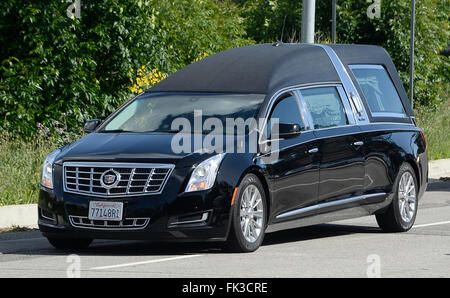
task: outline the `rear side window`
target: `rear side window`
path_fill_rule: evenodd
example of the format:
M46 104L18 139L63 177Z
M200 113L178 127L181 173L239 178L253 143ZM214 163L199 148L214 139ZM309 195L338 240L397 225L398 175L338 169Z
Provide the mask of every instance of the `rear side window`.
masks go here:
M352 65L350 67L363 93L373 117L405 117L405 112L398 94L386 70L381 65Z
M334 87L317 87L319 88L304 89L300 90L302 96L311 115L315 129L327 128L332 127L347 125L348 122L343 104L336 88Z

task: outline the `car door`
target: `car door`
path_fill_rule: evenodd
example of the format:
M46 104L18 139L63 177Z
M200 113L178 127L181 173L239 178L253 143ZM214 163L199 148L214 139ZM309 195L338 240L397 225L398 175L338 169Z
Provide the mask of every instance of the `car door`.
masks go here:
M301 98L307 108L314 127L314 134L317 139L320 158L320 174L318 196L318 204L322 203L347 199L357 197L361 195L364 187L364 179L365 173L364 158L362 148L363 144L360 126L354 125L354 117L349 104L342 89L339 85L334 85L309 88L300 89ZM336 202L336 205L338 209L341 202Z
M388 72L382 65L350 65L349 67L356 83L360 91L360 97L366 102L368 115L370 115L373 123L371 123L362 127L365 137L364 143L365 165L366 169L365 190L365 194L384 193L388 193L391 191L396 171L392 171L393 166L399 167L403 158L398 146L399 143L407 144L413 142L408 133L401 133L408 129L408 122L410 122L406 114L404 106Z
M271 186L272 202L271 206L272 210L271 214L279 220L292 219L299 216L296 214L289 215L288 211L299 209L306 206L317 204L319 173L319 161L317 153L317 142L313 132L307 124L300 110L300 104L294 92L288 92L279 97L272 109L269 115L268 122L268 128L274 122L273 119L278 119L280 123L291 123L300 124L301 128L301 134L295 137L278 141L277 157L267 164L266 168Z

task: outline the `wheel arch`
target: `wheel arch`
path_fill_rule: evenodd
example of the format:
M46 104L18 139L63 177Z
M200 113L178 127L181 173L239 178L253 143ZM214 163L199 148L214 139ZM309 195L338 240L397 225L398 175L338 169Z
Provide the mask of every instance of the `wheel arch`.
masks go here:
M270 213L271 209L272 201L269 189L269 186L264 174L262 168L261 168L257 166L251 166L245 170L241 176L238 181L237 186L241 183L242 179L248 174L252 174L256 176L260 181L263 187L266 199L267 215L267 219L266 225L268 224L270 217Z
M414 159L410 158L407 158L405 161L405 163L407 163L411 166L414 171L415 177L416 175L417 187L417 192L418 194L421 188L421 177L420 173L419 168Z

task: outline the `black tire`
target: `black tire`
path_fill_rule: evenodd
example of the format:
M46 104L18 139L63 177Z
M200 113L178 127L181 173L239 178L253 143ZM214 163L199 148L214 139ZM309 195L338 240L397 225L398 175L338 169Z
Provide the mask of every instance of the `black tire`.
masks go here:
M50 244L57 249L64 250L79 249L83 249L87 248L91 244L93 240L91 239L75 239L55 238L49 238L50 237L47 238Z
M226 249L233 252L252 252L258 249L263 242L267 220L267 203L264 189L258 177L252 174L247 174L242 180L238 188L232 210L232 220L230 232L226 244ZM259 235L254 242L247 241L241 228L241 205L245 191L251 184L256 187L261 197L263 214L262 219L262 225Z
M391 203L385 213L380 214L376 214L376 219L379 226L383 232L404 232L409 230L413 226L417 214L418 204L418 185L416 176L414 171L410 164L404 163L401 167L395 182L393 189L393 199ZM402 218L399 204L399 186L401 178L405 173L411 174L414 183L415 191L415 199L413 215L409 221L406 221Z

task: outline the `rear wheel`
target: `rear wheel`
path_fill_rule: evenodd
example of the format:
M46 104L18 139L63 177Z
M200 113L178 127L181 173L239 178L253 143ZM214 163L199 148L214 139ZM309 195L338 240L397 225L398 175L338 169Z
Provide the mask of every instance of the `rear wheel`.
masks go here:
M227 242L227 247L231 250L237 252L252 252L259 248L264 238L264 232L267 219L267 209L265 193L261 183L257 177L252 174L248 174L243 179L238 188L232 213L232 224L229 236Z
M77 249L81 249L86 248L91 244L93 240L91 239L74 239L54 238L47 238L50 244L54 247L58 249L64 250Z
M392 202L388 209L385 213L376 215L377 221L381 229L385 232L401 232L408 231L413 225L416 217L418 204L418 195L417 179L414 171L410 164L406 163L402 165L394 185L394 197Z

